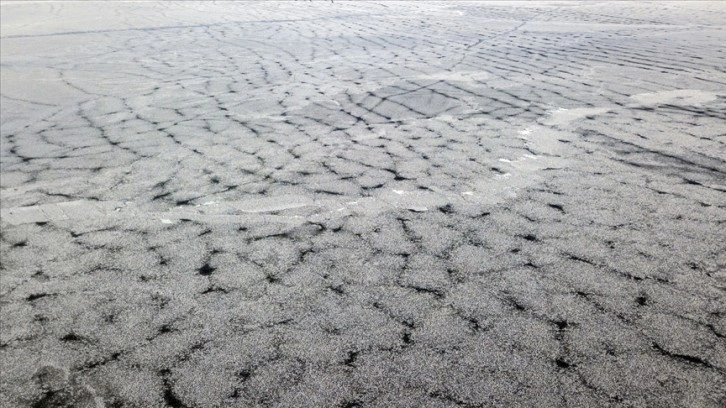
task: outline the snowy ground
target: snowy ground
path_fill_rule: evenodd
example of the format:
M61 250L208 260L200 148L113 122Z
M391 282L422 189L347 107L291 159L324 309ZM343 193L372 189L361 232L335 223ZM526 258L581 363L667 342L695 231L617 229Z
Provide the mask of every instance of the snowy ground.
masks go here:
M717 2L380 2L1 2L1 164L0 407L225 407L283 406L296 407L662 406L717 407L726 404L726 4Z

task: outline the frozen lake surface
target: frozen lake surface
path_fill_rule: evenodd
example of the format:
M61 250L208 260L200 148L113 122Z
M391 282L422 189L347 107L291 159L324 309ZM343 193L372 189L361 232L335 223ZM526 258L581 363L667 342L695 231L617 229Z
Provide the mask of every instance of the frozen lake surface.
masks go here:
M726 400L726 3L714 2L239 2L1 2L1 164L0 407L387 407L590 406L724 407Z

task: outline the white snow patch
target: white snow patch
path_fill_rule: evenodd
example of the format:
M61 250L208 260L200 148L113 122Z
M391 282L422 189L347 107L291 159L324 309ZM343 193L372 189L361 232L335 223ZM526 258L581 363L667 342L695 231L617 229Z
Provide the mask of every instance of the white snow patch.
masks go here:
M662 103L669 103L681 105L697 105L709 102L718 99L718 93L699 90L687 89L681 89L679 90L675 90L631 95L630 98L642 104L650 105Z
M533 131L529 128L528 128L518 131L519 134L525 136L530 135L532 132Z
M559 108L551 112L548 118L544 120L544 125L553 126L564 125L588 116L592 116L602 114L607 112L611 109L603 107L597 108L577 108L571 109Z

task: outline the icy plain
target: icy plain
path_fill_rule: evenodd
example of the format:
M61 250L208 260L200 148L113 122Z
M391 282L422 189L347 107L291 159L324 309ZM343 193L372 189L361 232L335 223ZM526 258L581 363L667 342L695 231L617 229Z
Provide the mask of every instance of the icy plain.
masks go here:
M109 2L1 2L1 135L0 407L400 407L575 406L724 407L726 400L726 4L718 2Z

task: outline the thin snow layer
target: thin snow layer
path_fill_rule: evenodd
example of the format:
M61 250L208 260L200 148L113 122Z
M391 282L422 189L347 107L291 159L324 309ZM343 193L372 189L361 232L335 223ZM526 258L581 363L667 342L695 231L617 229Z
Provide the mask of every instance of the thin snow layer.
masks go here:
M722 407L726 405L726 55L726 5L718 2L34 2L1 2L0 256L0 407L388 407L581 406Z

